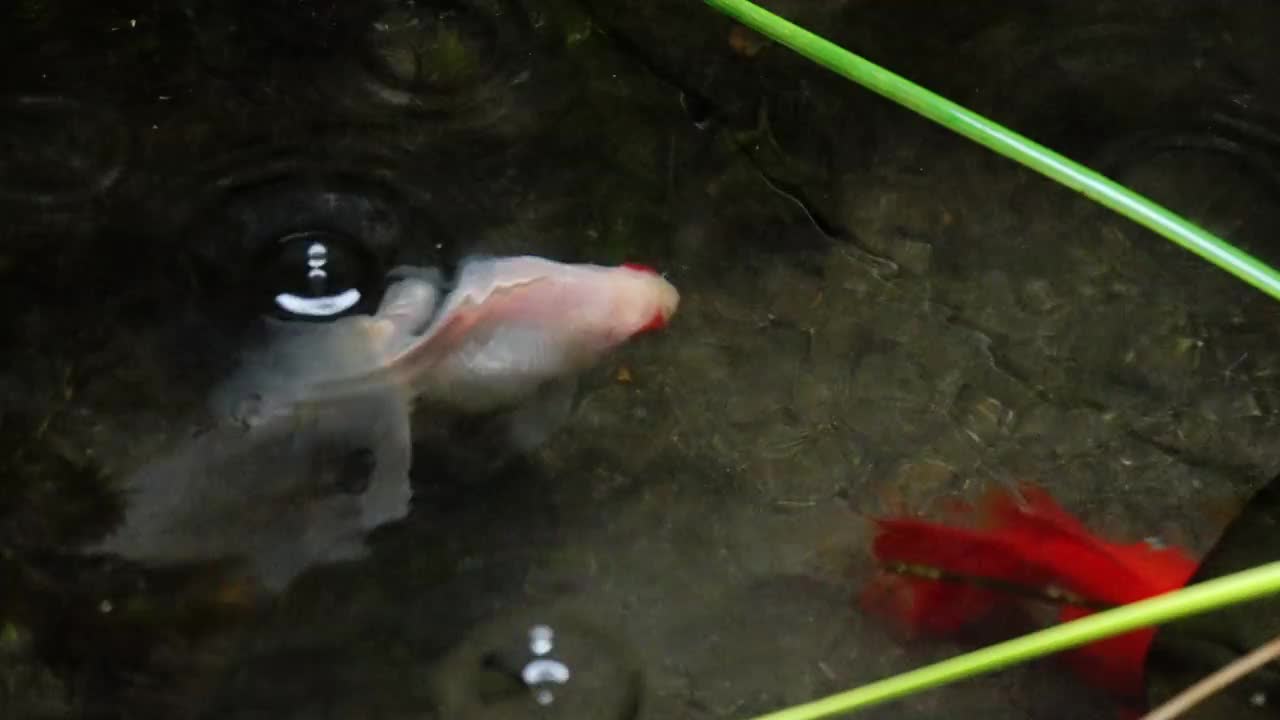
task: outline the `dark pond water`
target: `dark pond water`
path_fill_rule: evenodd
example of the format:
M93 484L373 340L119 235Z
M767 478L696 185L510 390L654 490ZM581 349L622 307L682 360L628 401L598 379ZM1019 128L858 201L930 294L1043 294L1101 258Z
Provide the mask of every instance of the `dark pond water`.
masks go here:
M1014 480L1034 479L1100 534L1126 541L1152 537L1202 555L1280 464L1280 309L1269 299L1127 221L735 27L700 3L671 0L10 0L0 8L0 715L9 718L745 718L950 656L971 644L905 641L853 602L870 573L868 514L933 511ZM207 429L208 398L271 319L323 325L376 310L393 266L435 267L448 278L466 256L526 253L575 262L653 264L681 291L681 308L667 331L635 340L582 378L572 416L531 452L496 443L486 424L415 413L408 514L371 532L364 556L307 569L281 593L262 594L226 563L153 564L80 551L114 532L130 508L124 478ZM767 7L1143 192L1274 264L1280 263L1280 3L1258 0L1100 2L778 0ZM1113 702L1046 661L867 711L866 718L1111 718ZM178 528L290 552L337 521L322 513L251 536L271 512L252 493L295 470L289 454L174 472L172 483L202 483L209 499ZM546 706L516 678L538 642L551 642L574 676L561 686L549 665L540 687L558 692ZM359 453L335 459L338 486L358 497L369 486L341 479L363 467ZM1261 542L1254 561L1274 560L1280 545ZM156 555L175 549L164 536L145 536Z

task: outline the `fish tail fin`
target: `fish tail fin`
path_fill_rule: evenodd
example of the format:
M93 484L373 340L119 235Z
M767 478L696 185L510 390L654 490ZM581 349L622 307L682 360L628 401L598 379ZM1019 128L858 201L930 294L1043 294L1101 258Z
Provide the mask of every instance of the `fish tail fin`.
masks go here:
M990 493L981 509L982 527L970 530L911 519L875 519L878 532L873 544L873 554L884 570L861 595L865 610L886 616L913 633L947 634L978 620L999 606L1012 604L1028 597L1057 602L1063 606L1058 619L1065 622L1087 615L1104 606L1125 604L1173 590L1187 583L1197 564L1177 548L1155 548L1146 543L1127 545L1111 543L1089 532L1082 522L1062 509L1045 489L1023 484L1014 492L1003 489ZM1142 696L1144 660L1155 630L1146 629L1087 645L1065 654L1069 665L1087 682L1128 699Z

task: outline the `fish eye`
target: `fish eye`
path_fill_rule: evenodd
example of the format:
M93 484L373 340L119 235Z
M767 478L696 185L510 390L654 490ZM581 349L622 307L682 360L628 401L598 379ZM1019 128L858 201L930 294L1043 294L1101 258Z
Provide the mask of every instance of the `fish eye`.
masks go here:
M289 234L270 244L264 251L263 291L271 315L280 319L298 321L328 321L347 315L371 312L378 302L381 286L377 259L358 242L337 233L321 230L309 230Z

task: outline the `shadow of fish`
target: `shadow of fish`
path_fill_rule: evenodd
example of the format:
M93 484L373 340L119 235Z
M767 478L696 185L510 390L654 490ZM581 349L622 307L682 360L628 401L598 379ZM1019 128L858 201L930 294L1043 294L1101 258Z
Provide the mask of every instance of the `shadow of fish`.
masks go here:
M401 519L408 513L411 494L408 478L411 456L407 409L390 397L356 398L296 416L278 414L255 426L220 425L202 433L172 455L146 465L126 481L127 519L118 530L89 550L117 554L144 563L167 565L221 558L248 558L258 580L269 590L279 590L310 566L365 557L364 535L375 527Z

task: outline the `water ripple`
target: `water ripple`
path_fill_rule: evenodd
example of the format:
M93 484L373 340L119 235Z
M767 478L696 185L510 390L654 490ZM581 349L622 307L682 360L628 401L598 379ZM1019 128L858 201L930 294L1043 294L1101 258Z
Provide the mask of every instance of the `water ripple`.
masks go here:
M547 123L547 109L565 97L565 84L548 82L556 62L550 47L538 39L524 11L500 0L475 0L423 4L407 0L392 3L368 24L362 63L363 83L376 99L426 118L443 128L479 128L509 134Z
M298 148L274 148L269 145L251 145L191 174L173 197L191 199L174 211L174 231L187 239L185 245L214 272L231 294L226 302L251 304L227 310L237 316L284 312L298 314L279 303L280 292L297 293L303 259L293 256L297 238L326 238L336 285L309 289L307 296L354 289L359 299L325 316L370 311L381 295L381 279L387 269L397 264L444 267L447 271L457 259L453 236L433 211L436 199L418 184L402 181L395 165L381 154L337 152L325 158Z
M104 193L117 183L122 175L129 156L130 136L124 125L108 110L67 97L23 95L0 100L0 177L0 200L45 206L74 203Z

